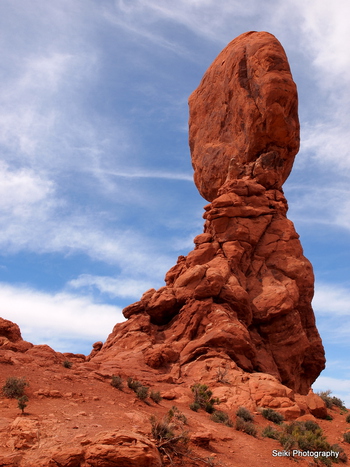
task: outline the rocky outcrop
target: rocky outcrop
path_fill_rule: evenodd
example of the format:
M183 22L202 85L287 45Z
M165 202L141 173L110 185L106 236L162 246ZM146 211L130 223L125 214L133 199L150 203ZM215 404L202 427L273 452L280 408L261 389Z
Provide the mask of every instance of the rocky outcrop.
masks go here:
M202 196L212 202L218 195L219 190L226 180L247 178L254 179L266 188L280 189L291 171L294 159L299 147L299 125L297 109L297 91L284 50L276 38L265 32L248 32L234 39L219 55L205 74L199 86L190 97L190 119L189 138L195 183Z
M0 363L11 364L21 363L22 364L28 364L34 361L44 367L52 365L54 363L63 363L64 360L68 359L75 362L84 362L86 358L83 354L63 353L64 354L54 351L49 345L34 345L27 341L23 340L19 326L11 321L4 319L0 317Z
M216 356L232 359L243 371L266 373L275 377L280 383L301 394L307 394L311 385L324 367L324 352L311 305L314 280L311 264L305 257L293 224L286 216L288 206L281 187L290 172L299 144L299 127L297 111L297 93L283 48L274 36L264 32L251 32L240 36L228 45L205 74L199 88L190 96L190 144L196 184L201 194L212 202L205 207L204 232L194 239L195 247L186 257L180 256L175 266L166 274L164 287L146 291L140 300L122 311L128 322L116 325L104 346L92 360L106 363L111 368L123 359L135 367L142 365L158 372L168 374L176 381L183 376L183 369L188 363Z
M17 417L10 427L7 447L18 454L16 456L12 453L0 457L0 465L29 467L35 465L39 467L53 467L57 466L68 467L106 467L110 466L125 467L162 467L162 461L156 445L145 436L130 431L118 430L101 432L93 438L83 438L79 441L56 446L53 439L46 441L45 449L40 449L39 442L43 442L40 423L36 420Z

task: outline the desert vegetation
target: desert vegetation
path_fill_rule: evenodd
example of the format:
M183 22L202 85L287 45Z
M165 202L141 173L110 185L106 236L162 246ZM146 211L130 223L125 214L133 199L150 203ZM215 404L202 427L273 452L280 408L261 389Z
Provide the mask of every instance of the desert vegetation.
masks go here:
M213 413L215 409L213 404L218 404L221 402L216 398L212 398L212 392L207 385L197 383L191 387L192 392L194 397L194 402L190 406L191 410L197 411L201 408L205 410L205 411L209 413Z
M276 424L281 424L284 420L284 419L283 415L277 412L270 408L264 408L266 409L262 409L261 414L262 412L263 417L270 421L271 421Z
M213 421L217 423L221 423L227 426L231 427L233 426L233 422L232 421L227 413L219 410L216 410L211 414L210 419Z
M123 389L123 382L122 378L118 375L119 376L113 375L112 374L112 379L110 384L115 388L121 390Z
M24 395L25 387L29 385L25 379L25 378L12 377L8 377L6 381L4 386L2 388L2 392L6 397L11 398L17 398L17 399L23 396Z
M71 362L68 360L64 360L62 364L63 367L69 369L72 367L72 362Z
M325 391L321 391L317 393L322 399L325 403L327 408L332 410L333 406L335 406L343 410L346 410L346 408L343 401L339 398L335 396L331 396L332 392L331 390L327 390Z

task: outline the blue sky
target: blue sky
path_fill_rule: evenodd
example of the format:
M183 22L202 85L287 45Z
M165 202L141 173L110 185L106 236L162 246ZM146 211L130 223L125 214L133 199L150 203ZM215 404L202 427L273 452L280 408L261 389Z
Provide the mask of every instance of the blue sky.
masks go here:
M188 98L215 57L236 36L250 30L264 30L275 34L285 48L299 92L299 112L302 130L301 148L285 190L290 209L288 214L300 235L305 254L313 264L316 277L316 291L313 304L327 356L327 368L314 385L315 390L330 389L350 405L350 365L348 360L350 336L350 139L349 130L350 78L349 29L350 5L348 0L266 0L263 8L260 0L84 0L47 2L43 0L2 0L0 7L1 52L0 91L0 315L19 324L24 338L36 344L47 343L57 350L89 353L93 342L105 339L115 323L122 320L121 308L139 299L149 287L160 288L168 269L175 264L178 255L186 254L193 248L193 237L202 232L204 201L194 187L187 138Z

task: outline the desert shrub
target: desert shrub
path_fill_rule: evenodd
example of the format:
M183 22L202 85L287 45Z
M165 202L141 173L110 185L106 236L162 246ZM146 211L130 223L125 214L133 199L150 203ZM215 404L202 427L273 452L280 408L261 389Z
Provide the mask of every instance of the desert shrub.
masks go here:
M151 390L150 397L152 400L154 402L158 404L162 399L162 398L159 391L157 391Z
M25 395L24 395L18 398L18 407L22 412L23 415L24 411L24 410L27 406L26 402L28 402L28 397Z
M228 381L226 377L226 376L228 372L228 368L227 367L223 368L222 367L218 367L216 371L216 378L217 382L225 383L229 382Z
M227 426L232 427L233 425L233 424L227 413L217 410L213 412L213 413L210 417L211 420L217 423L221 423L226 425Z
M64 360L62 364L63 367L69 369L72 367L72 362L71 362L68 360Z
M330 450L330 446L323 435L322 430L317 423L309 421L305 422L299 422L295 421L285 426L284 429L285 433L290 435L294 438L294 443L302 450Z
M236 410L236 415L244 420L248 422L252 422L254 418L250 411L244 407L239 407L237 411Z
M320 430L320 427L315 421L311 420L306 420L304 423L305 429L312 432L317 432L315 431Z
M337 444L335 444L331 446L331 449L336 452L339 452L338 459L335 460L336 464L338 462L346 463L348 459L347 456L347 455L342 447Z
M346 409L346 408L343 401L339 398L335 396L331 396L332 391L331 390L327 390L325 391L317 392L316 394L320 396L325 403L327 408L330 409L334 406L338 407L342 409Z
M129 377L127 380L127 384L129 388L136 392L137 389L142 386L142 383L138 381L133 379L134 378Z
M333 421L333 417L329 414L327 414L325 418L325 420L331 421L332 419Z
M262 433L261 433L263 437L265 437L273 439L278 440L280 435L279 431L277 430L273 427L269 425L263 429Z
M191 409L197 411L198 408L203 408L206 412L210 413L214 413L214 404L218 404L221 402L216 398L212 398L212 391L205 385L199 384L201 383L197 383L191 387L194 397L194 403L197 404L196 406L191 405L190 407ZM198 405L199 405L200 406L196 409L191 407L195 407Z
M150 417L152 437L155 439L158 450L168 458L173 465L173 457L182 457L188 453L188 446L189 440L188 433L182 430L177 430L176 424L172 422L172 416L169 420L169 412L162 420L158 420L154 415Z
M284 450L288 451L293 447L295 446L295 441L294 437L286 432L282 432L279 437L280 444L281 444Z
M112 386L113 387L117 389L122 390L123 386L123 382L122 378L118 375L119 376L113 375L112 374L112 379L110 383Z
M308 432L313 433L317 436L321 436L322 434L322 430L319 425L315 422L311 420L307 420L309 421L294 421L289 424L285 425L284 430L289 434L298 435L303 434Z
M192 403L191 403L189 407L190 407L190 409L196 412L201 408L199 403L195 402L194 402Z
M263 409L261 413L262 413L263 417L270 421L271 421L276 424L281 424L284 419L283 415L269 408L264 408L266 409Z
M252 422L248 422L241 418L242 417L237 417L235 425L236 430L245 432L246 433L252 436L256 437L257 433L257 429L256 428Z
M25 379L26 378L9 377L6 381L4 386L2 387L2 391L5 396L9 398L19 398L23 396L25 388L28 384Z
M346 408L345 407L344 402L339 398L334 396L333 395L332 400L333 405L342 409Z
M342 454L343 449L336 445L330 445L324 435L319 425L313 421L296 421L283 425L283 431L279 434L278 439L284 449L289 451L293 448L297 448L303 451L334 451L340 453L338 459L334 457L328 459L321 457L317 460L326 465L332 465L332 462L342 462L346 461L346 453Z
M346 420L347 423L350 423L350 415L347 415Z
M323 401L324 401L327 408L331 409L333 405L332 402L332 398L330 397L331 391L329 390L325 390L327 391L322 391L315 393L320 396Z
M152 437L156 440L160 441L174 437L174 428L169 421L167 417L166 417L161 420L156 419L154 415L150 417Z
M145 400L148 396L148 394L149 388L145 386L141 385L135 391L137 397L141 400Z
M172 421L175 425L177 427L182 427L182 426L187 424L187 418L176 406L172 406L172 407L168 412L166 416L169 422Z
M350 432L347 432L343 434L343 438L345 442L350 443Z

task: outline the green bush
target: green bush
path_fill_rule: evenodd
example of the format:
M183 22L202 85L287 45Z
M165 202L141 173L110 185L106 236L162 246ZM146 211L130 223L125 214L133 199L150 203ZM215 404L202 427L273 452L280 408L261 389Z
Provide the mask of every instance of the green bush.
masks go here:
M28 402L28 397L25 395L24 395L18 398L18 407L22 412L23 415L24 411L24 410L27 406L26 402Z
M137 397L141 400L145 400L148 396L148 394L149 388L145 386L142 385L138 387L135 392Z
M316 394L320 396L325 403L325 404L328 409L332 409L333 406L335 406L342 409L346 409L346 408L343 401L339 398L335 396L331 396L329 395L333 392L331 390L327 390L325 391L317 392Z
M339 452L338 458L336 461L344 463L346 463L348 459L347 456L347 455L342 447L337 444L335 444L331 446L331 450L336 451L334 452Z
M246 433L252 436L256 437L257 435L257 430L253 423L251 422L247 422L243 419L241 417L237 417L235 425L236 430L245 432Z
M192 410L196 411L200 408L203 408L206 412L210 413L214 413L214 404L218 404L221 402L216 398L212 398L212 391L208 389L208 386L200 384L201 383L197 383L191 387L192 392L194 396L194 403L195 405L191 404L190 407ZM196 410L197 404L199 406Z
M165 417L161 420L157 420L155 416L151 416L150 418L151 426L151 430L152 436L155 440L160 441L173 438L175 436L174 433L174 428Z
M210 417L211 420L217 423L221 423L226 425L227 426L231 427L234 425L226 412L216 410Z
M133 379L134 378L129 377L127 380L127 384L129 388L136 392L137 389L142 386L142 383L138 381Z
M250 411L244 407L239 407L237 411L236 410L236 415L244 420L248 422L252 422L254 419L254 418Z
M199 403L195 402L194 402L192 403L191 403L189 407L190 407L190 409L196 412L199 412L197 411L201 408Z
M347 415L346 420L347 423L350 423L350 415Z
M284 420L284 419L283 415L277 412L272 409L268 408L264 409L263 409L261 413L262 413L263 417L270 421L271 421L276 424L281 424Z
M305 429L308 431L314 432L314 433L321 429L320 427L315 421L311 420L306 420L304 423Z
M173 421L177 427L182 426L187 424L187 418L176 406L172 406L172 407L168 412L166 416L169 421Z
M152 400L154 402L158 404L159 404L159 403L162 399L162 398L159 391L155 391L151 390L150 397Z
M345 407L344 402L339 398L334 396L333 395L332 400L333 405L342 409L346 408Z
M279 434L278 439L284 449L288 451L294 448L297 448L303 451L334 451L340 453L338 459L334 457L328 459L320 457L319 461L327 465L332 465L332 462L345 462L347 459L346 454L342 452L343 450L337 445L330 445L323 434L322 430L318 424L313 421L295 421L288 424L283 425L283 430ZM323 461L327 459L327 463Z
M26 378L8 377L5 384L2 388L2 391L5 396L9 398L19 398L23 396L25 388L28 384L25 379Z
M155 440L158 450L169 459L171 464L173 464L173 457L185 457L189 452L188 446L189 442L188 433L177 426L173 421L173 415L170 415L170 410L167 415L162 420L158 420L155 416L151 416L150 420L151 424L151 430L152 436ZM174 414L174 409L172 413Z
M324 401L327 408L331 409L333 405L332 402L332 398L330 397L331 391L329 390L325 390L327 391L322 391L315 393L319 396L320 396L323 401Z
M122 378L118 375L119 376L113 375L112 374L112 379L110 384L115 388L121 390L122 390L123 386L123 382Z
M69 369L72 367L72 362L71 362L68 360L64 360L62 364L63 367Z
M278 440L280 435L279 431L277 430L273 427L269 425L270 426L265 427L262 432L262 436L265 437L273 439Z
M292 447L294 447L296 443L294 437L286 432L281 432L279 438L280 444L281 444L284 450L288 451L292 449Z
M350 432L347 432L343 434L343 438L345 442L350 443Z

